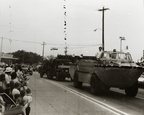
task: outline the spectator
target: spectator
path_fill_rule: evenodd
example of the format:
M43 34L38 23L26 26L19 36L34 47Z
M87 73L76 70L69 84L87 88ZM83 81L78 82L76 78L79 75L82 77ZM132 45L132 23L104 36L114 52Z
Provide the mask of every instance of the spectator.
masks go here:
M0 77L0 92L5 92L6 88L6 87L5 74L1 74Z
M5 72L5 80L6 86L5 93L9 95L10 96L11 96L10 91L11 93L10 89L11 91L10 86L11 76L12 68L10 67L6 67Z
M17 73L16 72L12 72L11 77L11 79L14 83L18 82L19 84L19 81L17 77Z
M21 90L20 93L21 99L22 97L22 100L25 95L25 91L23 90Z
M26 94L23 98L23 99L26 103L27 104L29 105L26 107L26 115L29 115L30 113L30 109L31 111L30 105L32 101L32 94L30 88L27 88L26 93Z
M21 109L22 107L23 115L26 115L26 108L28 107L28 103L27 105L24 99L23 101L22 97L19 101L19 105Z
M16 94L20 94L19 87L20 89L20 84L17 82L16 81L14 89L12 91L12 96L15 101L15 96Z
M19 104L21 99L22 99L20 94L15 94L14 96L15 100L13 101L15 101L18 106Z
M18 84L19 82L19 80L18 80L16 72L12 72L11 77L10 85L11 93L13 89L14 89L16 81Z
M2 97L1 95L0 98L0 115L4 115L5 107L5 102Z
M7 67L5 71L5 77L6 85L9 85L11 80L11 76L12 68L11 67Z

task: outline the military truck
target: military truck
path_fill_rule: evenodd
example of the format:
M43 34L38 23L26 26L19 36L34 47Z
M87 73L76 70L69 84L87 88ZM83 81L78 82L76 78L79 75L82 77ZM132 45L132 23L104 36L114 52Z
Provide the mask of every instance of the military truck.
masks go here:
M75 63L71 64L70 69L70 74L72 78L74 81L74 87L79 88L81 88L83 83L86 83L90 85L90 89L92 94L100 94L105 91L106 91L112 87L118 88L120 89L124 89L126 94L127 95L132 97L136 96L136 95L138 91L138 79L142 73L143 73L144 69L143 67L136 64L132 59L130 54L129 53L119 52L107 51L103 51L99 59L93 56L85 56Z
M69 57L69 56L62 55L58 55L55 59L47 60L44 61L42 65L39 69L40 77L43 77L44 74L46 74L48 79L53 79L55 76L56 80L60 81L64 81L66 77L67 78L70 78L69 69L69 64L72 62L70 58Z

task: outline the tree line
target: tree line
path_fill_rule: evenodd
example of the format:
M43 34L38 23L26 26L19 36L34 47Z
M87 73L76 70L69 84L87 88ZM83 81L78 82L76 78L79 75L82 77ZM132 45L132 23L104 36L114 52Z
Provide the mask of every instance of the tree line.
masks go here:
M43 57L35 53L31 52L27 52L24 50L19 50L17 51L12 53L14 58L18 58L18 60L15 60L15 63L21 64L21 63L33 65L31 64L37 64L43 60Z

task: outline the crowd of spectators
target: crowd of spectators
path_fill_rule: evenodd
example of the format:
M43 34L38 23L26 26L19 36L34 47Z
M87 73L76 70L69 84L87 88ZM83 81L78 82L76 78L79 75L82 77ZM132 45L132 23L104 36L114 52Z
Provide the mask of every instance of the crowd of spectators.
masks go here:
M3 72L0 75L0 93L6 93L8 95L16 102L17 106L23 107L22 108L24 115L29 115L30 113L30 105L32 101L32 95L31 90L27 85L29 79L24 75L22 71L20 66L18 67L8 67L4 68ZM0 97L0 115L3 115L5 110L5 105L4 107L5 103L3 100L1 96Z

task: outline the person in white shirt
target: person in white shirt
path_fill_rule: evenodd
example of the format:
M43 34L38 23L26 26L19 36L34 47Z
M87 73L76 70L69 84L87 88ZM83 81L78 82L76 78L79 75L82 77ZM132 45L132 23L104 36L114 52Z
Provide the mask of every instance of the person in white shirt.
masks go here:
M30 89L28 87L26 90L26 94L23 98L23 99L26 103L24 104L28 104L27 108L26 109L26 115L29 115L30 113L30 108L31 110L30 105L32 101L32 94Z
M96 58L100 58L101 55L103 50L102 51L102 47L99 47L99 52L97 52L96 57Z
M12 68L11 67L7 67L5 71L5 80L7 85L9 85L9 84L11 80L11 76Z
M13 99L15 99L15 95L18 94L20 94L19 87L20 89L20 85L17 81L15 84L14 90L13 88L12 93Z
M4 115L5 107L5 102L2 97L1 95L0 98L0 115Z

